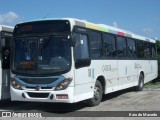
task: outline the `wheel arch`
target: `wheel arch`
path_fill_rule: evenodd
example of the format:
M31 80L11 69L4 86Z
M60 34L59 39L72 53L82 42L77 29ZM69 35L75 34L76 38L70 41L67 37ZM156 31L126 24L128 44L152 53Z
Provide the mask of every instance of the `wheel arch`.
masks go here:
M103 92L103 94L105 94L106 84L105 77L103 75L99 75L101 76L98 76L96 80L97 80L101 83Z

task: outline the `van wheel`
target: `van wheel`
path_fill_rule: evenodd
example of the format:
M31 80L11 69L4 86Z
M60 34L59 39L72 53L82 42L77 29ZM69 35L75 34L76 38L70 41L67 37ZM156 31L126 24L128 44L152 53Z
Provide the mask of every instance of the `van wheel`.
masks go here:
M97 80L94 88L94 94L93 98L89 99L88 102L89 106L91 107L99 105L102 99L102 87L101 83Z
M137 85L136 87L136 91L143 91L144 83L144 77L142 73L141 73L139 77L138 87Z

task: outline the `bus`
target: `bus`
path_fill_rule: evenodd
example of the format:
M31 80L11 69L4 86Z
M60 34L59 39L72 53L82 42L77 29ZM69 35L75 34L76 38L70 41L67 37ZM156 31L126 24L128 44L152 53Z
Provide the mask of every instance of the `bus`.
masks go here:
M87 101L90 106L95 106L100 104L103 94L107 94L113 92L131 87L135 87L137 91L142 91L144 84L156 78L158 73L158 69L156 51L156 41L152 39L138 35L128 31L103 24L96 24L83 20L71 18L63 18L59 19L46 19L30 21L22 23L16 25L13 32L11 66L11 84L10 88L11 92L11 101L23 101L46 102L73 103L81 101Z
M14 28L10 26L0 25L0 100L6 100L10 99L10 42L12 38L13 29Z

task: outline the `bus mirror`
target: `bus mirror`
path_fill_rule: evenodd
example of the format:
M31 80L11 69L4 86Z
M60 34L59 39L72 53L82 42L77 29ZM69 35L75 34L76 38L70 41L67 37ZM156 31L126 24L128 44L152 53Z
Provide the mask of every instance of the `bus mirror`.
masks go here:
M89 66L91 62L91 60L89 59L79 59L75 61L75 66L77 69L83 67Z

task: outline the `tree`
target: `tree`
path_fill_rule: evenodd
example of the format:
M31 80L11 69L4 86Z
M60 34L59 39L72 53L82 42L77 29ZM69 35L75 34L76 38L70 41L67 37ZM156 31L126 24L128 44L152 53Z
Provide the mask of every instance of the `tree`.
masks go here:
M157 53L160 54L160 40L157 40L156 43L157 49Z
M160 40L157 40L156 43L157 48L157 52L158 66L158 78L153 81L153 83L158 82L160 81Z

